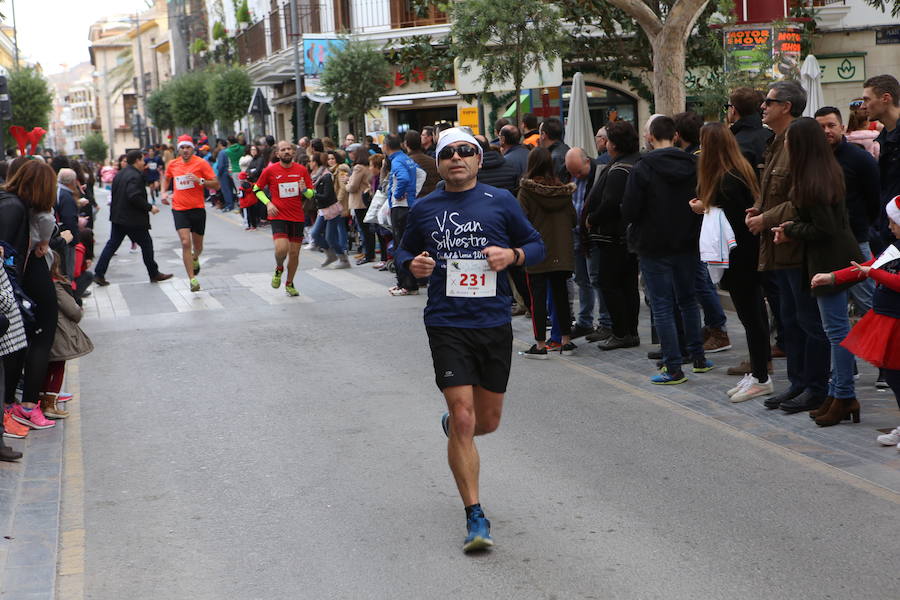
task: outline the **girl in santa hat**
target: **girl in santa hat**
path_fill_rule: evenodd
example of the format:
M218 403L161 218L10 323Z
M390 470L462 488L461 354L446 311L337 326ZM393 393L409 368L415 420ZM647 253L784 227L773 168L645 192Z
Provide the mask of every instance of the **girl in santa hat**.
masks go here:
M862 263L853 262L852 266L830 273L817 273L811 280L811 286L838 285L870 278L877 282L871 309L850 332L841 345L855 355L884 370L885 380L893 391L900 408L900 196L896 196L886 206L890 229L897 240L878 257ZM900 451L900 426L888 434L878 436L878 441L885 445L895 445ZM846 409L842 419L852 416L854 423L859 421L859 403ZM824 405L819 411L828 411Z

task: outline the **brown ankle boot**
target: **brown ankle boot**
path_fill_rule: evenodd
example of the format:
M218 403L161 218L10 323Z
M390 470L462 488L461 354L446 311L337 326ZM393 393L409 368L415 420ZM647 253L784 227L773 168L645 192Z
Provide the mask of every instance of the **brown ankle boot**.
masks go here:
M43 413L48 419L63 419L69 416L69 412L62 409L57 406L56 401L57 396L54 394L41 394L39 397L40 406Z
M852 422L856 423L860 423L860 406L856 398L834 398L832 403L827 413L821 415L815 419L816 424L823 427L836 425L848 418L852 417Z
M832 403L834 399L832 396L827 396L825 401L820 408L813 410L809 412L810 419L814 419L820 416L823 416L827 414Z

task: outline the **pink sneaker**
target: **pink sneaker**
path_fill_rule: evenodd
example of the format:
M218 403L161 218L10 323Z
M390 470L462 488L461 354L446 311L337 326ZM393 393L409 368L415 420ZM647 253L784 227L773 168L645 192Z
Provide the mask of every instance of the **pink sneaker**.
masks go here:
M32 410L27 410L20 404L13 405L11 415L13 419L22 424L35 429L47 429L55 426L55 422L45 418L38 404Z

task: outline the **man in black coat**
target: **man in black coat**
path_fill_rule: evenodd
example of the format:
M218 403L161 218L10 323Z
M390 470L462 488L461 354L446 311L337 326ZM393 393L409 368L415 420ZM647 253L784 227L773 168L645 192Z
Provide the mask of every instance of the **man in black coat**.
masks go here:
M563 142L563 126L561 120L554 118L549 118L542 122L540 126L540 145L546 148L550 151L555 173L562 183L567 183L572 179L565 165L565 158L570 148Z
M730 96L728 108L728 120L732 123L731 130L735 137L742 153L758 174L761 170L764 160L764 154L769 142L774 135L773 131L763 126L759 108L762 101L759 92L748 87L742 87L734 90Z
M510 163L496 150L492 150L486 138L481 135L474 136L483 150L482 164L477 175L477 182L507 190L517 197L521 177L514 166Z
M521 135L519 129L512 125L507 125L500 129L499 137L500 141L501 151L507 163L512 164L520 178L525 175L527 169L527 165L530 149L521 144Z
M151 283L171 279L172 274L161 273L154 259L152 239L149 234L150 226L149 213L157 214L160 208L148 202L143 173L144 166L143 153L139 150L131 150L126 155L127 166L117 174L112 184L110 214L111 228L110 237L102 252L95 269L95 282L102 287L109 284L104 276L113 255L126 237L141 247L143 259Z

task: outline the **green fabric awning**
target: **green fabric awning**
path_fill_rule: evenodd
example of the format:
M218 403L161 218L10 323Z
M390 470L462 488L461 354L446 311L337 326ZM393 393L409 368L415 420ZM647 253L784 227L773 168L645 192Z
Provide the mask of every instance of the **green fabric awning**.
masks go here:
M530 92L523 92L520 96L518 103L520 107L520 113L523 114L531 112L531 96ZM502 116L506 118L515 117L516 111L516 104L514 101Z

